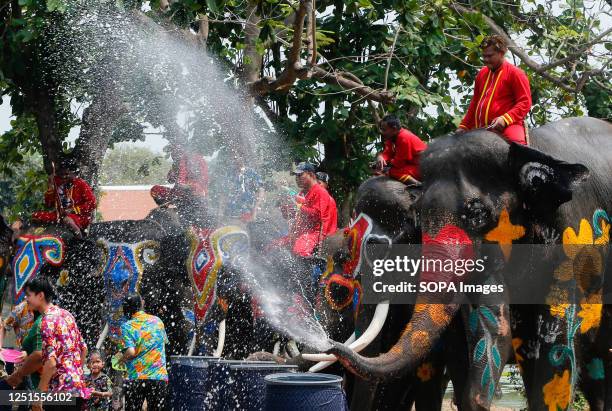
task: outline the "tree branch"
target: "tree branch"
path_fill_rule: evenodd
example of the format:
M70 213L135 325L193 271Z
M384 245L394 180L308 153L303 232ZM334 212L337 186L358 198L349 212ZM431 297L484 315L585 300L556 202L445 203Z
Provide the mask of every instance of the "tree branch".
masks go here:
M312 66L316 65L317 59L317 54L316 31L316 8L315 1L317 0L312 0L311 11L310 10L309 21L309 64Z
M548 73L548 70L571 61L579 56L591 46L595 44L612 32L612 28L605 31L589 42L584 45L577 51L564 58L542 65L531 59L527 52L517 45L508 34L489 17L483 14L481 14L486 23L494 33L504 38L508 45L511 52L515 55L528 67L545 79L567 91L572 93L579 92L586 82L591 73L589 72L584 73L576 86L572 86L562 79ZM474 10L457 3L452 3L450 7L460 14L469 13L479 13Z
M384 104L388 104L393 102L395 98L393 93L385 90L375 90L363 84L354 74L347 72L327 71L317 66L312 68L312 76L324 82L337 85L349 91L351 91L369 100L380 102Z
M258 25L260 23L261 19L257 12L257 2L253 0L249 0L247 7L247 23L244 27L245 37L245 42L246 46L244 51L243 70L242 77L247 84L257 81L259 79L261 67L263 62L263 57L257 51L256 45L261 31Z
M384 90L388 90L388 78L390 67L394 52L396 43L401 29L401 24L398 24L398 25L392 44L387 61L387 64L385 72L384 83Z

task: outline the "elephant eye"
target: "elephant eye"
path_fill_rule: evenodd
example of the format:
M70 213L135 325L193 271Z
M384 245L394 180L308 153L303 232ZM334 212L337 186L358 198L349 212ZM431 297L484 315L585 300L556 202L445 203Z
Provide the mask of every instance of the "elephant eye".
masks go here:
M152 248L144 248L142 252L142 257L144 262L148 264L152 265L156 263L159 257L158 251Z
M478 199L473 199L466 204L464 212L461 216L462 220L467 227L474 230L481 229L489 223L491 216L489 209Z

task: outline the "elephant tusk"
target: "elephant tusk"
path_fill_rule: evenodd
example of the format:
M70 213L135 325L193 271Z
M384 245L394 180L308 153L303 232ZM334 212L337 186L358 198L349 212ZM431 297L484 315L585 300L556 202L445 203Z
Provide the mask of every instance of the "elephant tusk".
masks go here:
M314 365L309 369L309 372L318 372L326 368L335 362L335 360L331 360L329 361L321 361ZM354 331L353 333L344 343L344 345L349 345L353 343L356 339L356 336Z
M273 355L278 356L278 355L280 351L280 340L275 342L273 349Z
M188 356L192 356L195 349L196 342L197 336L196 337L196 333L194 330L194 334L191 340L190 345L188 351Z
M356 352L360 352L365 348L377 337L385 323L389 308L389 301L385 301L378 304L371 322L365 331L356 341L352 342L349 346L350 349ZM302 357L306 360L320 362L330 362L330 364L337 360L336 356L329 354L303 354Z
M108 334L109 328L108 322L106 322L104 327L100 335L95 347L99 350L102 346L104 342L104 341Z
M219 334L217 349L212 353L213 357L217 357L217 358L221 357L225 342L226 326L226 321L225 319L220 322L218 336Z
M291 357L296 357L300 355L300 352L295 341L294 340L290 340L287 344L287 346L286 347Z

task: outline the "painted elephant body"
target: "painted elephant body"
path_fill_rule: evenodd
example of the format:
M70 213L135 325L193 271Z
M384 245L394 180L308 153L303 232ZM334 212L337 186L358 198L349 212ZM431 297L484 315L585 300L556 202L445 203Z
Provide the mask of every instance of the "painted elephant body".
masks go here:
M172 289L184 284L189 284L189 292L173 298L180 303L182 311L191 311L191 326L195 328L195 352L211 355L216 350L220 333L218 328L225 319L224 325L228 330L224 352L231 357L243 357L248 350L246 342L251 340L252 317L250 297L243 286L240 274L232 265L233 258L249 254L249 237L246 231L237 226L223 226L201 228L191 227L183 234L167 236L162 241L159 265L154 269L164 271L171 284L167 284Z
M368 246L374 244L414 244L420 242L420 229L417 224L417 216L414 202L418 197L419 187L407 187L402 183L386 177L374 177L363 183L357 191L354 215L349 227L326 240L324 247L326 255L332 254L333 258L328 260L328 268L321 277L319 297L316 310L319 320L330 333L330 338L342 341L354 330L356 339L365 333L372 322L377 306L361 304L363 267L367 259ZM358 377L349 379L348 391L352 410L397 410L410 409L414 404L418 410L439 409L446 384L442 351L440 346L423 360L414 371L395 381L369 382ZM371 356L385 352L393 346L412 314L413 306L392 304L380 333L361 353Z
M95 275L100 256L95 242L88 238L84 240L76 239L71 231L61 226L51 225L49 226L30 226L23 229L5 257L9 261L11 278L9 280L13 303L17 303L23 300L25 293L24 287L27 281L39 275L47 276L56 286L58 293L58 303L65 308L74 313L84 338L90 344L96 340L100 327L97 321L100 317L98 313L103 302L103 294L96 291L102 290L102 285ZM84 304L83 296L88 296L87 304ZM11 241L9 236L7 241Z
M532 147L509 145L495 134L482 130L437 138L422 156L423 191L419 200L424 256L429 258L452 244L478 258L487 243L499 246L496 258L482 277L511 282L508 273L531 273L543 263L512 253L512 244L562 244L568 263L538 274L574 293L580 289L580 282L564 281L567 273L573 278L586 272L600 279L597 292L600 298L604 275L602 264L598 270L586 269L597 265L592 262L607 259L610 221L607 213L612 212L612 125L596 119L572 118L552 123L531 131ZM489 409L502 369L513 349L524 379L529 406L533 410L566 409L570 406L576 382L580 379L592 409L603 409L604 373L604 352L593 343L600 337L601 298L569 304L552 292L546 305L523 305L508 307L509 295L490 303L461 306L462 293L447 293L444 301L439 295L421 294L413 316L396 344L386 353L375 358L359 357L338 344L333 350L350 370L370 378L389 378L414 369L443 333L459 321L465 350L458 353L458 361L448 364L453 382L467 381L465 389L456 393L460 409ZM433 270L421 272L421 281L455 282L454 273ZM603 245L599 251L603 254L578 259L581 249L571 252L567 246L595 244Z

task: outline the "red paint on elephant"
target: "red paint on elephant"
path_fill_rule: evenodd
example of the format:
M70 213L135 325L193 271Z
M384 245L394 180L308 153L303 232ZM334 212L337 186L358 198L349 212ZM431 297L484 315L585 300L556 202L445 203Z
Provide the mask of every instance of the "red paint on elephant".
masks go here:
M189 271L192 281L192 285L194 289L195 301L194 311L197 321L203 320L216 297L216 283L219 266L215 253L211 244L210 235L215 230L206 229L192 228L194 236L193 247L188 260L189 267Z
M451 261L473 259L474 255L473 244L467 233L462 229L454 225L450 224L445 226L433 237L426 233L423 234L422 242L423 246L424 268L421 273L421 281L430 282L436 282L447 281L456 282L464 278L452 272L437 268L444 267L444 262ZM440 265L432 262L440 259L443 263Z
M360 267L361 261L363 243L365 238L372 231L372 221L366 214L359 214L356 218L345 231L345 235L348 239L348 244L350 251L350 259L343 264L343 273L352 277L356 277L355 276Z

